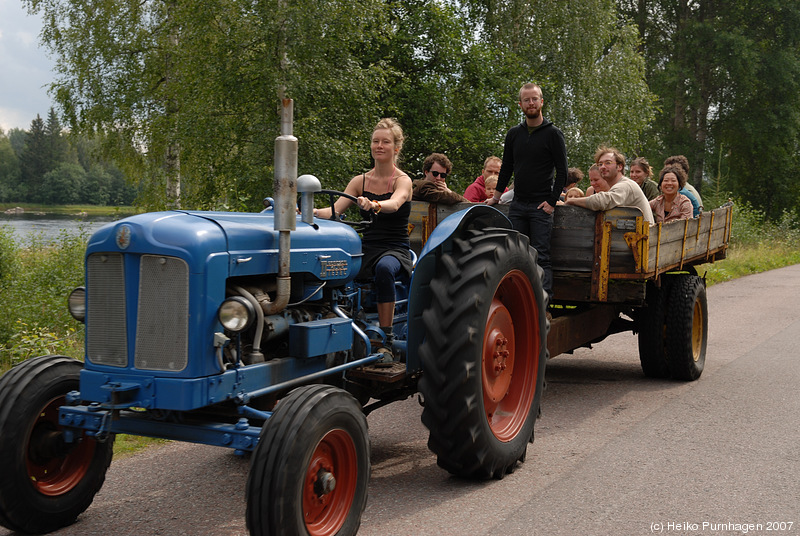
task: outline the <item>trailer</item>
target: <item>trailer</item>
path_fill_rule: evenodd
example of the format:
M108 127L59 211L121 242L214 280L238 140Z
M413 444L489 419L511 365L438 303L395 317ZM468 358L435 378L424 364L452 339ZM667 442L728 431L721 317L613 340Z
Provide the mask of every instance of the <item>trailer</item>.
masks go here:
M556 206L551 247L551 258L553 270L553 295L550 301L551 319L547 336L548 356L552 358L595 343L614 333L631 331L638 334L639 353L643 372L647 377L695 380L702 374L706 354L708 314L704 278L697 273L697 266L725 259L730 238L732 219L732 203L727 203L719 208L701 213L698 217L653 225L647 224L638 208L620 207L603 212L565 205ZM421 249L438 223L454 213L470 208L474 204L441 205L414 201L410 226L412 249ZM506 215L509 205L494 205Z

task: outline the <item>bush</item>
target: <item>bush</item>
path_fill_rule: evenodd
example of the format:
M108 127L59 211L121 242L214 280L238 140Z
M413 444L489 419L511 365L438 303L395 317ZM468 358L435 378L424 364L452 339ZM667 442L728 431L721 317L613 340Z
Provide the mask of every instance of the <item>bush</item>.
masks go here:
M800 245L800 219L793 213L784 211L780 220L776 221L767 220L763 213L754 209L746 202L736 202L733 207L731 238L731 245L736 247L766 245L786 246L790 247Z
M17 270L18 252L18 247L14 238L13 230L8 226L0 225L0 289L4 288L8 281L12 279Z
M29 248L19 248L9 233L0 231L0 301L4 308L0 321L0 370L5 370L14 363L34 355L57 353L78 357L82 357L83 325L74 320L67 310L66 299L70 291L84 282L84 253L88 237L86 233L76 234L62 233L55 245L34 237Z

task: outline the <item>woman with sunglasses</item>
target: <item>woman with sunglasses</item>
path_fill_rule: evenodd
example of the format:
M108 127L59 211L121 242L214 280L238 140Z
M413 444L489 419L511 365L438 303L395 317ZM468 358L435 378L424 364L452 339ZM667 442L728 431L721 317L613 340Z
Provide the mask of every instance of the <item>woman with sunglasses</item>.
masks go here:
M362 241L363 259L359 278L375 277L379 323L388 339L392 339L392 331L395 300L395 280L403 274L410 277L412 266L408 228L412 183L408 175L398 168L397 161L404 142L403 130L396 120L385 117L374 127L371 139L371 154L375 164L372 169L351 179L344 191L357 199L362 218L367 219L373 212L373 223L363 232ZM341 214L354 203L349 198L339 197L334 206L337 214ZM322 218L331 218L331 208L314 209L315 216Z
M426 158L423 164L423 170L424 178L414 181L413 186L413 199L419 201L425 201L432 203L453 204L467 201L463 196L449 189L446 183L446 179L452 168L452 163L444 154L438 153L433 153Z

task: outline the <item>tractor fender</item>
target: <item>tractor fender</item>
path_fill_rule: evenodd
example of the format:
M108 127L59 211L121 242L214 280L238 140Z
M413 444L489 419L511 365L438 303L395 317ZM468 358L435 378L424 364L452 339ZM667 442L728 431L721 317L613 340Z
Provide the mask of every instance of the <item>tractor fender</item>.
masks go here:
M432 294L429 288L436 271L436 261L440 252L451 250L455 239L464 237L468 232L489 227L512 229L511 222L502 212L488 205L477 204L450 215L438 224L429 237L420 254L414 270L410 284L408 318L408 343L407 368L408 372L420 370L421 366L417 349L422 344L425 333L422 314L430 305Z

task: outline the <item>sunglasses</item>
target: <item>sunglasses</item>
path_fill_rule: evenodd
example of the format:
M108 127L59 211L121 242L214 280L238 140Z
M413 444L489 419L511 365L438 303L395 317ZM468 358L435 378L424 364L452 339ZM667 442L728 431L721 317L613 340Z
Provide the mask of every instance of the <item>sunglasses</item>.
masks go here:
M448 174L447 172L442 173L437 171L431 171L431 173L435 179L441 176L442 179L446 179L446 178Z

